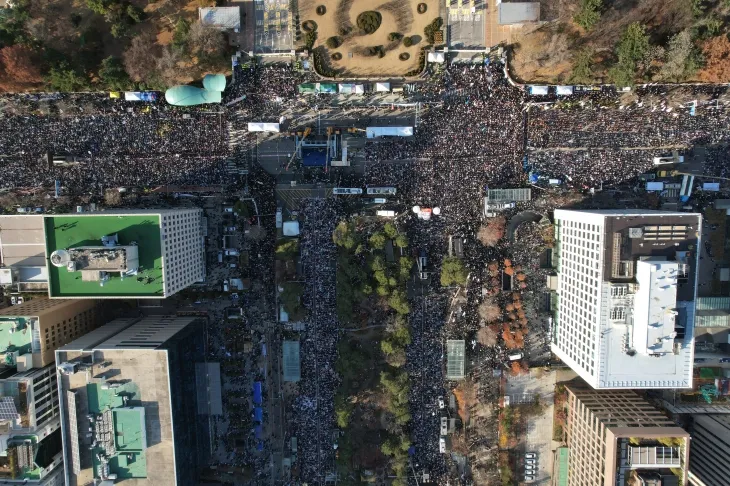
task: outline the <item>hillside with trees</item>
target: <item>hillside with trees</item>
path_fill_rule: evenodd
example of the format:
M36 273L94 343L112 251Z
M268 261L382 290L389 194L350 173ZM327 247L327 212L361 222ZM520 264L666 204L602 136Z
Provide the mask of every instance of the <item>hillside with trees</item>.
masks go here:
M0 91L9 92L42 90L62 91L148 89L164 89L172 85L196 81L208 72L228 72L229 66L226 55L229 49L224 34L216 29L200 25L197 21L197 7L208 5L204 0L189 4L180 0L163 0L148 3L137 0L82 0L75 2L68 0L15 0L10 7L0 9Z
M514 39L511 67L516 78L531 82L584 84L601 82L628 86L645 82L675 82L696 81L719 83L730 81L730 0L644 0L637 2L617 0L548 0L543 7L542 23L522 29Z

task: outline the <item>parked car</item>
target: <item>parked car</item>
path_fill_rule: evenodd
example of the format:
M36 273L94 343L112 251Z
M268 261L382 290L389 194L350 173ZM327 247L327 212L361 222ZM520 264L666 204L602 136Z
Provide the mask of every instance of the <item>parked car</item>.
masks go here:
M236 229L236 226L225 226L224 228L224 232L227 233L235 233Z
M705 358L695 358L694 361L694 363L703 363L707 361L707 359Z
M536 464L536 459L525 459L525 463L528 464Z
M232 249L226 249L225 251L225 255L228 256L239 256L240 254L238 250Z
M225 213L233 213L234 211L232 206L228 206L223 208Z
M218 263L222 263L223 261L223 253L222 251L218 251L217 256Z
M223 290L224 292L228 292L229 290L229 284L228 280L224 280L223 283Z
M525 458L528 459L535 459L537 456L537 454L532 452L527 452L529 453L525 453Z
M229 263L229 265L227 265L231 268L236 268L238 267L237 263Z
M718 361L720 361L720 363L730 363L730 358L722 358Z
M535 476L532 474L525 474L524 479L526 481L533 481L535 480Z
M443 396L439 396L437 399L439 409L444 409L445 407L444 397Z
M524 467L526 471L533 471L538 468L535 465L531 464L525 464Z

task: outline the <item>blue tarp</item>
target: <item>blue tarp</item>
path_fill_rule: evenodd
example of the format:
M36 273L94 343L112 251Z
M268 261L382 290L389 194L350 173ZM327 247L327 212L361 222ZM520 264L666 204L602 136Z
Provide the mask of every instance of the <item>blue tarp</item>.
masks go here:
M302 164L307 167L319 166L324 167L326 163L326 150L323 148L319 149L303 149L302 153L303 157Z
M260 407L255 407L254 410L254 420L260 423L264 422L263 421L263 409Z
M262 425L257 425L255 428L255 438L257 439L261 439L263 435L263 429Z
M531 183L537 183L539 178L539 175L535 173L531 174L530 173L529 179Z
M253 393L254 395L253 400L255 404L261 404L262 402L262 383L260 382L255 382L253 388Z

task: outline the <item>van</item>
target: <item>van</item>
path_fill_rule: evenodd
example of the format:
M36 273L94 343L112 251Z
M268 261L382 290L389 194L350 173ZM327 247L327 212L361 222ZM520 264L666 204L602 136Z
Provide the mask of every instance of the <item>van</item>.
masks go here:
M439 452L443 454L446 453L446 441L445 437L441 437L439 440Z

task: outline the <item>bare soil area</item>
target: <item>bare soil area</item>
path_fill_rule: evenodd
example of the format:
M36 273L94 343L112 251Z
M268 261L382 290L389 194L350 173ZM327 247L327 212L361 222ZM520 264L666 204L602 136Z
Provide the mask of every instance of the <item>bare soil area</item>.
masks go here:
M331 66L339 72L347 75L367 77L379 76L401 76L418 67L420 49L425 45L424 28L439 16L439 2L435 0L378 0L371 2L348 0L303 0L298 3L301 22L312 20L318 24L318 37L314 47L325 50ZM373 34L366 34L357 27L357 16L367 10L375 10L383 16L380 27ZM412 36L416 42L410 47L404 47L402 40L389 41L388 36L392 33L398 33L404 36ZM329 49L326 45L327 39L334 36L342 37L343 42L337 49ZM368 54L368 48L381 46L385 52L384 57ZM428 10L420 15L416 10L419 3L425 3ZM327 9L325 15L318 15L315 10L321 5ZM342 60L333 61L330 56L336 52L341 54ZM403 53L408 53L411 57L404 62L398 58Z

